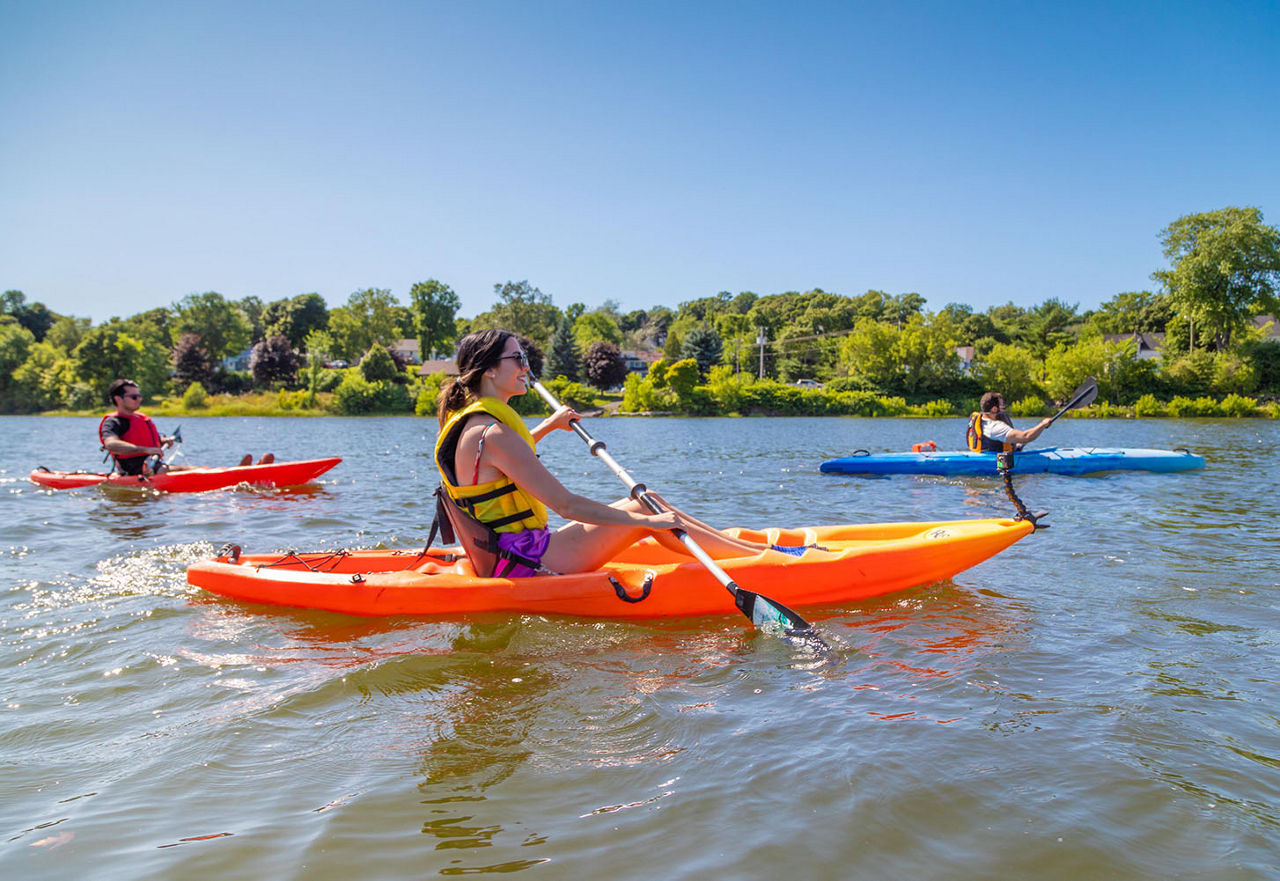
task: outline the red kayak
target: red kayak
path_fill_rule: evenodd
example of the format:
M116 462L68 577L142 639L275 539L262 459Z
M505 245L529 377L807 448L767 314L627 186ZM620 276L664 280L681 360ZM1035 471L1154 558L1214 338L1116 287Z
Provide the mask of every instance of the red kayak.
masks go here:
M292 486L305 483L328 471L343 460L338 457L219 468L198 468L168 472L150 477L82 472L51 471L42 467L29 473L31 481L43 487L55 489L66 489L100 485L107 485L170 492L200 492L221 489L242 484L273 487Z

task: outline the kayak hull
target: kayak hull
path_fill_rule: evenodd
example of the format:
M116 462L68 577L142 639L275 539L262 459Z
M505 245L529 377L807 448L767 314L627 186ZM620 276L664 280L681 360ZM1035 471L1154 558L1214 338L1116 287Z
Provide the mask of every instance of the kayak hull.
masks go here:
M31 481L43 487L54 489L70 489L96 485L169 492L201 492L222 489L243 484L273 487L300 485L316 478L341 462L339 456L319 459L221 468L200 468L169 472L149 477L54 471L38 469L30 473Z
M1205 468L1205 458L1185 451L1129 448L1050 448L1019 451L1014 454L1014 470L1016 474L1047 473L1066 475L1080 475L1123 470L1141 470L1155 472L1176 472ZM884 475L907 474L953 476L997 476L997 454L963 451L940 451L936 452L906 452L848 456L823 462L819 470L828 473Z
M647 538L630 547L599 571L514 579L478 578L459 547L426 552L414 549L298 554L225 555L190 566L187 582L215 594L245 602L321 610L363 616L412 615L446 616L482 612L509 612L607 618L646 618L724 614L734 601L702 565ZM944 580L995 555L1034 530L1031 522L1002 519L924 523L897 523L766 530L731 529L727 531L752 540L791 545L816 543L827 549L808 549L801 558L771 550L752 556L717 561L735 582L790 607L841 604ZM647 578L652 583L648 598L632 603L618 598L617 588L634 597L642 595Z

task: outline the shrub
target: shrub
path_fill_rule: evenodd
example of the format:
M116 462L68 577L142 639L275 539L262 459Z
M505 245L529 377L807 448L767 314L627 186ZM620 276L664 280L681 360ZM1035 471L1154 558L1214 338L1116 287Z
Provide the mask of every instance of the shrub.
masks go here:
M339 412L345 415L357 415L373 413L392 413L409 412L410 408L409 394L404 385L384 380L369 382L354 370L348 373L334 393Z
M913 414L926 417L938 418L956 415L954 408L950 401L944 400L934 400L926 403L912 407Z
M1218 410L1222 415L1232 417L1244 417L1257 415L1257 404L1254 399L1233 393L1226 396L1218 405Z
M1163 415L1163 407L1153 394L1148 393L1143 395L1134 403L1133 407L1134 415L1138 417L1157 417Z
M364 379L371 383L386 380L394 381L401 377L400 370L388 350L379 344L375 344L366 352L359 365L359 369Z
M1219 407L1212 397L1202 396L1194 399L1183 396L1175 396L1169 403L1167 409L1169 416L1176 418L1219 415Z
M546 386L561 403L578 410L594 407L595 401L595 393L593 389L579 383L570 381L561 377L558 377L545 383ZM531 391L525 398L533 398L545 408L545 404L536 393Z
M1022 398L1011 405L1009 409L1012 415L1023 417L1042 416L1047 415L1045 403L1042 398L1033 395Z
M182 402L184 409L192 410L201 409L206 405L207 393L205 389L201 383L197 381L188 386L182 397Z

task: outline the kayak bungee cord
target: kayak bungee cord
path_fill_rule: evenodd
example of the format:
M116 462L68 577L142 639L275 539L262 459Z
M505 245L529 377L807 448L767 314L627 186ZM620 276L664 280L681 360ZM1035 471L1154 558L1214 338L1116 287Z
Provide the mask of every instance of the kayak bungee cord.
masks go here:
M812 626L791 609L758 593L740 587L684 529L670 530L732 596L738 609L758 628L768 631L782 631L785 635L816 639ZM571 423L572 430L587 444L590 453L601 460L626 486L632 498L640 501L654 513L661 513L664 509L643 484L637 482L607 453L605 444L593 438L581 425L578 419ZM563 405L529 372L528 377L533 387L554 412Z

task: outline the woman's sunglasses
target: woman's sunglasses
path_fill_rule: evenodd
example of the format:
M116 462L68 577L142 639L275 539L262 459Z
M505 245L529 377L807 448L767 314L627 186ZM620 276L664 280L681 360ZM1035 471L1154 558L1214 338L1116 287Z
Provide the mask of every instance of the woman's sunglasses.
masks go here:
M519 367L526 368L530 367L527 355L524 351L519 351L513 354L500 356L499 360L511 359L516 361Z

